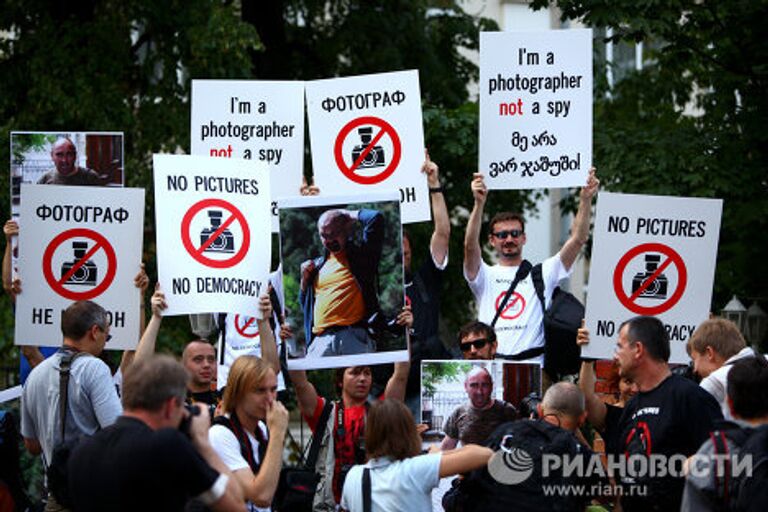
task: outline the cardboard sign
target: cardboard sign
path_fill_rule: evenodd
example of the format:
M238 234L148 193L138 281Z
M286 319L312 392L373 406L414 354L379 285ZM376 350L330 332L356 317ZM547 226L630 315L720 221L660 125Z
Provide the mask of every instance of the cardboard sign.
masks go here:
M295 340L290 340L287 349L288 369L306 369L378 364L406 360L408 355L405 329L396 327L394 321L404 305L400 204L395 191L364 196L300 197L280 201L281 243L286 320L294 332Z
M404 223L430 220L430 206L426 178L420 171L424 160L424 143L418 71L404 71L388 73L312 81L306 84L308 114L315 184L320 188L321 195L369 193L373 190L399 190Z
M592 262L590 277L586 309L586 325L590 332L590 343L581 350L584 357L611 358L621 323L637 315L656 316L664 322L670 337L671 349L670 363L686 363L689 359L685 349L686 343L698 324L709 317L723 200L620 194L601 192L598 198Z
M61 342L61 312L77 300L91 300L102 306L109 313L112 338L105 349L134 349L139 340L140 294L133 281L140 270L143 240L144 189L101 188L96 195L90 187L21 184L21 190L24 200L20 206L25 228L20 231L20 275L23 292L17 296L15 343L21 345L59 346Z
M208 312L212 309L233 312L250 312L257 306L259 295L267 290L272 245L260 242L270 238L270 176L265 164L237 159L226 159L179 155L154 155L154 174L158 277L170 307L163 314L170 315Z
M592 58L592 29L570 29L539 32L482 32L480 42L480 67L479 168L484 175L489 189L522 189L584 186L592 160Z
M304 154L304 83L295 81L192 80L191 121L191 155L236 158L264 162L270 170L272 225L273 233L278 231L277 197L298 195L301 184Z

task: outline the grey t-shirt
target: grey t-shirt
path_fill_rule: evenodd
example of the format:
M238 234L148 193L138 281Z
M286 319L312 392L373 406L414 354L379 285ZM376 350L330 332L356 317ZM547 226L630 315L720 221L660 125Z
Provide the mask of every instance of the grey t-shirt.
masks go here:
M469 404L462 405L455 409L447 419L444 426L444 430L447 436L459 440L464 444L482 444L500 424L517 419L517 412L513 405L495 399L493 405L486 409L478 409Z
M84 355L74 359L70 372L68 400L65 435L67 441L83 434L91 435L100 429L112 424L123 411L108 367L103 361L90 355ZM42 362L32 370L24 386L21 401L21 435L26 438L37 439L41 444L45 463L49 464L54 446L60 441L59 396L60 375L59 370L62 353L58 352Z

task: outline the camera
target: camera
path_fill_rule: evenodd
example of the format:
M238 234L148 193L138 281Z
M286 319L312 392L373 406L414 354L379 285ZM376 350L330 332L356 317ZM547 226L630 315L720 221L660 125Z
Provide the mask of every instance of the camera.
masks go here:
M191 437L191 430L190 430L193 417L199 415L201 411L199 405L185 403L184 407L188 412L189 414L183 417L178 427L179 431L189 437Z
M404 336L406 331L406 327L397 324L397 318L387 319L380 311L376 311L368 320L368 329L370 334L374 336L387 333L397 337Z
M521 418L540 419L538 414L537 407L541 402L542 400L541 396L535 392L531 392L522 399L520 403L519 413Z
M98 276L97 267L92 261L88 260L76 269L64 284L95 286L97 281ZM77 241L72 243L74 254L74 260L70 262L63 262L61 269L61 276L62 278L81 262L85 256L88 249L88 242L79 242Z
M234 237L229 229L224 229L206 248L203 252L230 253L234 253ZM221 220L224 212L218 210L209 210L208 215L210 219L210 227L204 228L201 232L200 236L201 244L205 244L212 235L218 230L221 225Z
M644 281L656 271L661 260L661 255L657 254L647 254L645 257L645 271L637 273L633 278L632 283L632 293L635 293L642 285ZM663 274L659 274L639 295L639 297L657 299L665 299L667 295L668 283L667 277Z
M383 147L375 144L362 160L359 165L360 168L370 168L384 166L385 164L385 155ZM352 163L356 162L360 156L370 144L372 138L373 128L371 127L358 128L358 133L361 139L362 144L354 146L352 150Z

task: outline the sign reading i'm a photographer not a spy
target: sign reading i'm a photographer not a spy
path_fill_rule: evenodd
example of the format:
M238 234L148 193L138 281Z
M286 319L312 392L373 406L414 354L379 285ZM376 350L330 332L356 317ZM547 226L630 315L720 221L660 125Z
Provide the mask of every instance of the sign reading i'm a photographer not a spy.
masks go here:
M270 174L265 164L246 160L180 155L153 155L158 280L169 304L164 314L171 315L225 311L233 313L251 313L261 294L266 293L271 256Z
M144 189L100 187L96 195L93 187L21 184L21 216L24 220L19 236L19 274L22 290L16 301L15 344L20 345L61 346L61 313L75 301L84 300L94 301L106 310L110 321L112 339L106 344L105 349L134 349L139 338L140 294L133 281L140 270L143 240Z
M403 224L430 220L430 200L425 176L420 171L425 158L420 91L418 71L404 71L311 81L306 83L307 108L315 185L319 186L321 195L365 194L372 191L399 190Z
M670 339L671 363L687 363L686 344L697 325L709 317L722 209L722 199L709 199L621 194L601 192L598 197L589 285L586 307L586 326L590 332L590 343L581 350L584 357L611 358L622 322L636 316L655 316L664 323Z

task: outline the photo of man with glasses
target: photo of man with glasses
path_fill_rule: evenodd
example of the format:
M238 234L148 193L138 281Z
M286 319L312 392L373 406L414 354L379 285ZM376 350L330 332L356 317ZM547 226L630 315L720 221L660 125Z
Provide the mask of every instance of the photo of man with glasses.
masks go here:
M497 213L489 223L488 241L497 256L496 265L489 265L483 261L480 240L480 231L485 203L488 193L482 174L476 173L471 183L474 205L468 221L464 244L464 274L477 303L479 320L491 326L499 308L500 310L494 327L497 338L496 357L543 363L544 344L543 311L537 297L530 273L517 284L514 291L503 308L499 307L523 260L522 252L526 242L525 221L521 214L506 212ZM571 228L570 236L558 253L542 262L541 268L546 306L550 304L553 291L561 281L569 277L572 266L588 238L591 213L591 202L600 184L591 168L586 186L581 189L578 209Z

